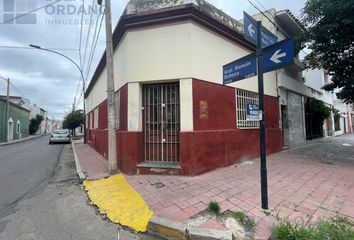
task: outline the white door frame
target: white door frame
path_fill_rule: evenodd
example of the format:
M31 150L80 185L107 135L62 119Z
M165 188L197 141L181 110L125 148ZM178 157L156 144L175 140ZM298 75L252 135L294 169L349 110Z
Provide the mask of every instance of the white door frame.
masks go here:
M8 139L6 140L11 141L13 140L14 125L14 122L10 116L10 119L8 121L8 130L7 128L8 132Z

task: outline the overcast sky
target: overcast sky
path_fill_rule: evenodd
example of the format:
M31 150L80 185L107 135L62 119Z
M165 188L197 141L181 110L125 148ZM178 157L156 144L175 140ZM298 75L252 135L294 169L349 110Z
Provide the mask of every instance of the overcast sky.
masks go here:
M79 100L78 108L82 107L82 100L81 91L77 92L80 73L72 63L59 55L35 49L4 48L4 46L10 46L27 47L31 43L42 47L55 49L71 58L80 65L79 49L80 43L81 15L78 10L82 4L82 0L62 0L52 6L37 11L27 19L23 19L27 24L14 23L1 24L5 17L11 16L14 11L21 14L51 3L58 0L15 0L16 5L13 9L9 0L0 0L0 76L9 78L15 87L11 86L11 94L23 96L30 99L32 103L37 105L47 110L50 117L61 118L71 109L75 95ZM92 17L88 11L93 2L96 6L96 0L85 0L85 10L81 48L83 60L86 44L86 40L89 32L85 61L83 69L85 77L88 70L89 55L97 19L98 18L97 31L101 21L101 15L99 10L93 12ZM207 0L211 3L236 19L241 19L244 11L253 14L259 12L245 0ZM297 17L306 0L285 1L281 0L252 0L263 10L273 8L278 10L289 9ZM104 50L105 42L104 20L102 26L92 60L91 69L88 74L88 83ZM112 21L115 26L126 5L129 0L112 0ZM5 82L0 78L0 95L4 95L6 88ZM93 22L89 28L90 17Z

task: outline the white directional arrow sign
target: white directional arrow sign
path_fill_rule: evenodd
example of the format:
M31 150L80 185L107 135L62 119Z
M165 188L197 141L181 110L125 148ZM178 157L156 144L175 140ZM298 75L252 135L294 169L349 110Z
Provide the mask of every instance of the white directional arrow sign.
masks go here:
M268 47L263 49L264 54L263 57L263 73L279 69L280 68L293 64L294 60L294 43L292 39L286 39L284 40L279 42Z
M251 24L248 26L248 31L252 38L255 33L255 29L254 31L253 26L255 25Z
M272 61L275 63L277 63L277 64L282 62L282 61L278 59L285 57L286 56L286 52L280 53L281 51L281 49L277 49L279 50L276 50L270 59Z

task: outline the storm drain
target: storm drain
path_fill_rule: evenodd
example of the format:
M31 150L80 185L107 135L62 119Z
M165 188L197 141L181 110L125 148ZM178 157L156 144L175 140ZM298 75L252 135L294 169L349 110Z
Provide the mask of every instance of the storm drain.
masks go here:
M166 186L161 182L155 182L157 183L152 183L151 185L158 189L160 189Z

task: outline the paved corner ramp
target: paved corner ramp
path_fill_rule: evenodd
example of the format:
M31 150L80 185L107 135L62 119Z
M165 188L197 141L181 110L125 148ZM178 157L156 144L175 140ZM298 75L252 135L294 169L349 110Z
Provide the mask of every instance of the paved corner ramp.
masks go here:
M123 175L119 174L108 178L97 180L85 180L83 184L88 193L88 195L93 204L97 206L101 214L106 214L107 216L112 222L126 226L138 232L145 232L149 221L153 214L153 213L143 199L128 182Z

